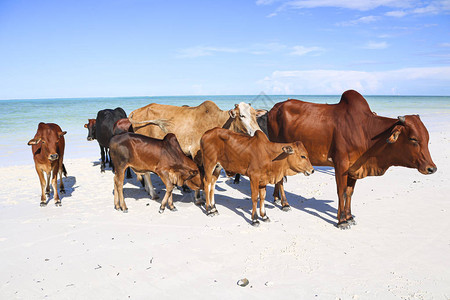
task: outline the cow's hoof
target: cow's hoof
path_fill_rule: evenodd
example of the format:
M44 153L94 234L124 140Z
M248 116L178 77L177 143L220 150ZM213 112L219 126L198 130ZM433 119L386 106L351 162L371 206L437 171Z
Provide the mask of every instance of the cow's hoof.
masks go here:
M343 221L341 222L336 225L337 227L338 228L342 230L346 230L351 228L351 223L350 225L347 221Z
M159 212L160 214L164 213L165 209L160 207Z
M207 215L211 217L216 216L214 215L219 215L219 214L218 210L214 207L213 208L208 211L207 210Z
M347 223L352 226L354 225L358 225L357 224L354 218L353 217L349 219L348 218Z
M277 198L274 199L274 204L281 205L281 200Z
M291 207L288 205L286 205L282 207L282 210L285 212L287 212L291 210Z
M122 209L123 213L128 213L128 209Z
M62 206L61 201L57 201L56 203L55 201L55 206L60 207Z
M157 200L161 198L156 194L154 195L152 195L151 198L153 200Z
M40 206L43 207L47 206L47 203L46 202L42 202L41 201Z
M66 193L65 189L61 189L60 192L62 194L66 194Z
M48 198L50 196L50 192L48 191L46 191L45 194Z
M267 215L263 217L262 216L262 221L267 223L271 221Z
M174 212L178 211L176 207L174 205L171 209L169 206L169 211L170 209L173 213Z
M252 220L252 224L251 225L255 227L259 227L260 223L258 220Z

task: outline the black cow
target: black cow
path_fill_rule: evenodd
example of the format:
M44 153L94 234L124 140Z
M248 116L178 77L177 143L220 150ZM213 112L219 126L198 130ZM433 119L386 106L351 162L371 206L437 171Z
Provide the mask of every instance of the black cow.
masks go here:
M100 110L97 114L95 125L95 137L99 144L101 151L101 172L105 172L105 161L106 159L105 150L107 151L109 147L110 140L113 135L113 127L115 123L119 120L127 117L126 112L121 108L119 107L113 110L109 109ZM110 166L113 167L111 160L110 162Z

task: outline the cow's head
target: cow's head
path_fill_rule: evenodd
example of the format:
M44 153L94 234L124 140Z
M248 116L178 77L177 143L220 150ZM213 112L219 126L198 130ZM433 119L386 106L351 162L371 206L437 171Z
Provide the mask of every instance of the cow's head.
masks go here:
M229 110L229 115L233 120L232 124L229 128L237 132L242 132L247 134L253 136L257 130L261 130L257 122L256 117L256 110L246 103L242 102L238 104L235 104L235 108Z
M88 123L83 126L88 129L88 133L87 140L90 141L94 140L96 138L95 131L96 119L88 119Z
M294 173L289 175L294 175L298 173L302 173L308 176L314 173L314 169L309 159L307 151L304 146L302 142L298 141L297 142L291 143L282 147L281 149L283 152L280 157L286 156L289 169Z
M177 177L171 182L176 182L177 185L181 185L185 184L192 189L197 190L202 188L202 182L199 169L196 163L190 158L186 156L183 152L176 136L172 133L169 133L164 137L163 142L165 143L164 150L167 156L163 158L168 160L169 167L174 173L174 177Z
M393 148L397 155L397 158L402 166L419 169L417 170L423 174L432 174L436 172L437 168L432 159L428 149L429 133L418 115L408 115L406 116L398 117L398 121L391 131L389 138L387 139L387 143L392 144Z
M68 132L64 131L58 131L53 130L44 123L40 123L35 137L28 142L28 145L33 146L33 152L38 153L44 157L48 158L50 162L58 160L59 156L58 151L58 144L60 143L60 139Z

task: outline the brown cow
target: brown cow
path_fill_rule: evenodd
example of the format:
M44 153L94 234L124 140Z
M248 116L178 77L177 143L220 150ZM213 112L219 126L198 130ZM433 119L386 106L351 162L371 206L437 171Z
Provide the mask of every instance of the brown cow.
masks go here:
M54 193L55 205L57 206L61 206L61 202L58 194L57 185L57 175L60 174L60 192L65 193L62 175L67 176L67 173L63 161L65 142L64 136L67 132L61 130L59 125L52 123L43 123L41 122L33 139L32 139L27 143L32 146L33 157L35 164L35 168L38 174L41 186L41 206L46 206L47 202L46 195L50 195L50 175ZM47 184L44 176L44 171L47 176Z
M331 105L310 103L297 100L288 100L277 104L268 112L268 128L270 140L281 142L302 141L309 154L312 164L316 166L333 166L335 170L335 176L339 201L337 216L339 228L346 229L355 223L351 211L351 199L356 181L367 176L382 176L390 166L401 166L418 169L422 174L434 174L437 169L431 158L428 148L429 135L427 130L417 115L409 115L395 119L378 116L372 112L366 100L357 92L353 90L344 92L339 103Z
M123 193L123 188L124 172L127 167L131 167L136 173L153 172L157 174L162 180L166 187L166 192L161 204L159 212L163 212L167 203L170 210L176 210L172 198L172 192L175 185L181 186L186 183L190 187L194 189L199 189L201 185L201 181L198 167L192 160L184 155L175 135L170 133L165 136L163 140L156 139L133 133L125 133L112 137L110 141L110 155L115 167L114 188L114 199L115 209L127 212L127 207L124 200Z
M124 118L115 122L114 126L113 127L113 135L122 134L120 133L129 132L134 132L132 125L129 119L128 118Z
M228 173L239 173L248 176L250 180L252 204L252 225L256 226L260 225L256 214L258 193L260 200L260 214L263 221L267 222L269 219L265 212L264 203L266 192L266 185L270 183L275 184L282 181L283 177L302 173L306 175L312 174L314 170L308 158L306 150L301 142L285 143L276 143L270 142L265 134L261 131L257 131L253 137L248 136L220 128L216 128L206 132L201 139L201 148L205 175L204 178L204 187L206 198L206 208L207 214L213 214L218 212L215 207L214 192L215 184L219 175L221 166Z
M201 166L200 140L203 134L208 130L217 127L222 127L230 129L234 131L253 135L255 131L260 129L256 121L256 111L248 104L242 102L234 106L236 107L228 111L222 111L213 101L206 101L195 107L183 107L153 103L132 112L129 116L135 132L147 136L161 139L169 132L175 134L180 144L181 148L186 155L192 157L197 164ZM166 126L147 124L148 120L167 120ZM151 184L150 177L148 174L144 177L147 184ZM148 191L153 197L156 195L152 187ZM199 194L197 190L196 195L197 204L200 204Z

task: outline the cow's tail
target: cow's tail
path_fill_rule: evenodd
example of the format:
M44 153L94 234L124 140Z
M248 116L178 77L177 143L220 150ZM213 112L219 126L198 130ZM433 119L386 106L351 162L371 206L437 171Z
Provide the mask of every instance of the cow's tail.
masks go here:
M159 126L164 133L168 133L167 125L168 127L170 123L170 121L166 119L145 120L143 121L136 121L132 119L133 115L132 113L128 118L132 125L142 125L144 126L149 124L153 124Z
M62 172L65 178L66 176L67 178L67 172L64 164L62 164Z

